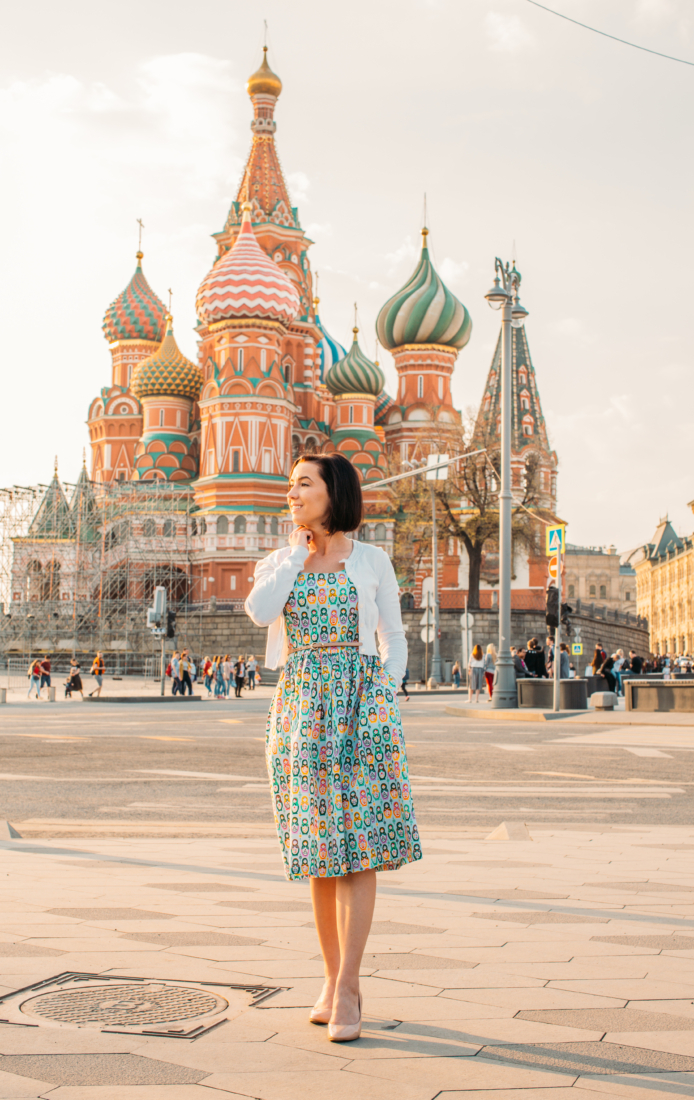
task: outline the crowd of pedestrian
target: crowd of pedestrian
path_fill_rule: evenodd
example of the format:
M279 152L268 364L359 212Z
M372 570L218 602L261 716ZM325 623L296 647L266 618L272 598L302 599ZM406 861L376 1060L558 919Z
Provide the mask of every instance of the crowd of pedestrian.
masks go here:
M250 690L255 690L256 682L260 683L260 675L258 671L258 662L253 654L247 657L242 654L234 661L229 654L224 655L206 656L202 662L202 675L208 698L222 699L229 697L233 681L235 697L242 698L242 690L245 686Z

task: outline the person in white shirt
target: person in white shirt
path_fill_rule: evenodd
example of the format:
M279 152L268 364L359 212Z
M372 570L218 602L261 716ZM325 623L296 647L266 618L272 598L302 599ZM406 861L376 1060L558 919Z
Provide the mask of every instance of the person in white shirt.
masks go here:
M258 662L252 654L246 662L246 668L248 676L248 686L250 690L255 690L255 679Z
M257 564L254 586L246 601L246 611L257 625L269 625L266 667L285 665L271 707L267 729L267 763L273 791L275 818L288 879L310 879L314 913L325 969L325 984L309 1018L313 1023L329 1025L329 1039L342 1042L359 1038L361 1025L360 965L373 917L377 871L395 869L422 857L421 846L415 818L397 695L407 664L407 648L401 617L397 583L390 559L379 547L351 539L347 534L362 526L363 508L360 474L342 453L307 455L296 461L290 474L288 498L295 527L287 546Z

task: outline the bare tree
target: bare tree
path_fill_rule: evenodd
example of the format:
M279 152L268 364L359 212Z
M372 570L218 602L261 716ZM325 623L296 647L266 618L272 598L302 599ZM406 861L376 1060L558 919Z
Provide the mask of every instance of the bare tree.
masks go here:
M479 592L485 561L498 552L500 471L500 444L498 436L478 421L475 413L468 413L462 423L450 425L437 422L432 415L432 431L427 444L427 450L461 456L460 462L450 465L447 479L434 481L439 533L459 540L466 550L469 565L468 606L472 609L479 608ZM431 523L431 484L421 475L394 484L398 521L396 532L396 565L413 580L422 559L430 555ZM515 548L539 549L540 518L549 519L552 515L540 506L540 456L531 450L527 455L522 470L515 463L515 478L513 486L512 535ZM498 575L498 566L488 571L490 581ZM426 458L423 451L418 457L422 461Z

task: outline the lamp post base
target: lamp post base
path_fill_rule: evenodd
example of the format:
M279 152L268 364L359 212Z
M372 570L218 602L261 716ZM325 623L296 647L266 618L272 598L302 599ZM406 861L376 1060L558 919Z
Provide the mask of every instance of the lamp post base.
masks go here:
M513 709L518 707L516 680L515 670L512 655L508 652L499 656L496 665L496 674L492 697L492 709Z

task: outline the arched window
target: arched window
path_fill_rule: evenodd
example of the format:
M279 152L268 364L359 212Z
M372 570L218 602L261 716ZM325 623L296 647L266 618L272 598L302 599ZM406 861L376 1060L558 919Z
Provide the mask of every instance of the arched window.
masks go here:
M258 517L257 524L257 531L258 535L266 535L266 522L265 517L262 515Z
M217 520L216 531L218 535L224 535L228 534L229 527L229 523L227 515L223 515L219 516Z
M201 517L199 525L199 533L202 535L206 534L207 529L206 520L204 517Z
M532 436L534 433L534 422L533 417L528 413L523 419L522 423L523 433L526 436Z
M605 585L601 585L600 588L600 598L602 599L606 599L607 597L607 590Z
M381 523L377 523L375 529L375 541L385 541L386 537L386 529L385 524Z
M235 517L234 524L234 533L238 535L239 534L246 534L246 517L241 515Z
M530 410L530 395L527 390L523 390L520 394L520 400L521 408L525 410Z
M590 585L589 589L589 593L590 597L594 598L596 595L596 586L594 585Z
M175 537L176 533L176 525L172 519L165 519L163 526L163 535L166 537Z
M232 452L232 472L239 472L239 462L240 462L238 449Z
M40 599L42 587L42 566L40 561L29 561L27 568L27 600L36 600Z
M272 516L270 523L270 534L274 536L278 535L278 520L276 516Z
M444 380L442 376L438 376L438 396L440 400L443 399L443 388Z
M238 351L238 356L237 360L238 364L237 369L238 373L242 373L244 365L244 349L240 348Z
M159 426L162 427L164 426L164 410L163 408L159 410Z
M519 383L526 386L528 378L527 371L525 366L520 366L518 373Z
M143 521L143 536L147 538L156 537L157 529L156 521L153 518L149 517ZM193 518L193 534L196 534L196 522Z
M423 376L419 375L417 382L417 395L418 399L423 398L423 389L424 387Z

